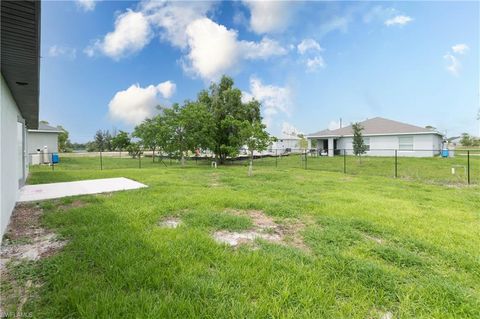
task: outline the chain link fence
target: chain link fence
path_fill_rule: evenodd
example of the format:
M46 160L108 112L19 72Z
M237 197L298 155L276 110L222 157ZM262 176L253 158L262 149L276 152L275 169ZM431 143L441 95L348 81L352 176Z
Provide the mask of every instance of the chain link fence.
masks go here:
M412 150L382 149L370 150L360 156L355 156L352 149L341 149L326 151L295 149L279 149L253 153L253 166L259 168L266 167L274 169L284 169L295 168L316 171L326 171L346 174L380 176L437 183L449 185L472 184L480 184L480 149L461 149L445 151L433 150ZM133 169L181 167L215 167L216 160L211 153L188 154L183 161L179 158L158 152L143 150L140 155L134 156L125 151L68 153L29 153L30 172L42 171ZM250 161L250 153L246 150L241 150L237 157L225 159L223 163L217 164L227 166L248 166Z

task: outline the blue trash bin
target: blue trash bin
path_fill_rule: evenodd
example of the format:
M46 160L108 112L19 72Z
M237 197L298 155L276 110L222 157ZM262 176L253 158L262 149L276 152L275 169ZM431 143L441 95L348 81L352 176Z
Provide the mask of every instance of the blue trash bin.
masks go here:
M447 158L449 155L449 150L447 149L443 149L441 153L441 155L443 158Z
M59 157L58 153L53 153L52 156L52 163L54 164L58 164L59 162Z

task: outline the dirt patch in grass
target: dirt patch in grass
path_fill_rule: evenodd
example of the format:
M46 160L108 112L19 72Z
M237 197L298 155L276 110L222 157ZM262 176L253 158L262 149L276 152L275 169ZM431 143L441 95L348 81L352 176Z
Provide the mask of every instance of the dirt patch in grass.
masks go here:
M247 216L252 220L253 226L252 228L242 232L218 231L212 235L217 242L227 244L234 247L244 244L251 244L257 239L261 239L273 243L292 246L309 252L309 248L305 243L301 235L301 231L314 222L310 219L301 220L297 219L284 219L281 223L277 223L272 217L265 215L262 211L256 210L245 211L239 210L230 210L226 212L239 216Z
M84 207L87 204L83 201L79 200L74 200L70 203L66 204L62 204L56 207L60 210L63 211L67 211L71 209L76 208Z
M9 270L11 267L15 267L25 262L38 260L45 257L51 256L61 249L67 242L63 240L58 240L57 235L41 227L40 220L42 213L42 209L38 206L30 204L19 204L15 208L12 214L9 225L0 248L0 281L2 286L7 288L0 290L2 302L0 306L0 312L9 314L9 310L14 309L17 313L21 313L21 310L27 299L30 292L34 287L31 280L23 281L18 281L15 277Z
M22 259L31 260L35 260L52 255L66 244L66 241L58 240L55 234L41 227L40 223L40 219L43 211L40 207L29 204L18 204L15 208L12 214L9 225L0 248L0 267L3 271L7 263L11 261L16 261Z
M165 228L176 228L181 225L181 221L179 218L173 217L167 217L169 218L162 219L158 224L160 227Z

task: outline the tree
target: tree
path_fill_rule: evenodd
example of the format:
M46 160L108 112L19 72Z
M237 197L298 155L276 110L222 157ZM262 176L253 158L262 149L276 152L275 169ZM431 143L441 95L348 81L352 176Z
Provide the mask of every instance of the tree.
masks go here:
M129 154L132 158L136 158L141 156L142 152L141 148L141 144L138 142L132 142L127 146L127 150Z
M57 128L62 131L58 134L58 148L60 152L69 152L72 150L73 146L70 141L69 138L69 132L61 126L59 125L58 124Z
M117 134L112 137L111 144L113 150L117 150L119 151L126 150L126 149L131 142L131 140L128 133L124 131L120 130Z
M471 147L472 146L479 146L480 144L480 140L479 140L472 136L467 133L462 133L462 138L461 136L460 144L463 146Z
M107 131L104 131L105 149L109 151L112 151L113 149L112 142L112 138L113 138L109 131L110 130L106 130Z
M308 141L303 134L299 134L298 136L300 139L299 143L299 147L305 152L308 147Z
M166 125L165 120L162 115L158 115L152 118L145 119L140 125L136 126L132 135L139 138L141 146L145 149L152 150L152 161L155 162L155 152L158 150L162 151L166 149L167 136L168 134Z
M242 94L240 90L234 87L234 81L229 77L223 76L218 84L213 82L208 91L204 90L199 93L197 101L201 104L205 105L212 118L212 129L209 133L209 137L211 144L208 148L214 152L217 162L224 163L227 157L233 157L238 155L240 148L244 145L244 141L241 135L242 129L243 121L247 120L251 123L255 121L261 121L260 110L260 102L253 100L247 103L243 103L241 98Z
M111 151L113 150L112 143L112 137L109 131L107 130L97 130L94 137L94 142L93 140L94 145L90 146L96 151Z
M248 148L250 158L249 163L248 176L253 176L253 159L254 151L262 151L266 150L271 141L270 135L266 132L266 126L258 120L251 122L247 120L242 123L242 137L245 141L245 144Z
M165 124L166 129L165 140L165 149L172 155L179 158L183 166L185 163L185 157L189 151L194 152L199 148L207 149L212 144L211 133L214 129L213 119L207 108L204 104L197 102L186 101L183 105L175 104L170 108L164 108L160 116Z
M360 162L361 160L361 154L363 154L366 152L367 148L366 143L365 145L362 133L364 129L360 123L357 122L352 124L353 134L354 134L353 139L353 151L355 156L360 156Z
M102 130L97 130L94 137L95 149L95 150L100 151L104 151L106 148L106 143L104 133Z

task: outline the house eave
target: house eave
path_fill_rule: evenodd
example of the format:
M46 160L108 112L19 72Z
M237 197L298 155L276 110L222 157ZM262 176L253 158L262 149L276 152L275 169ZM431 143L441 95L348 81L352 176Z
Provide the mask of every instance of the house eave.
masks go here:
M387 133L367 134L363 134L361 135L365 137L374 136L388 136L409 135L438 135L443 137L442 133L436 132L409 132L407 133ZM352 137L355 135L351 134L347 134L349 135L317 135L319 136L311 135L307 136L307 138L321 138L319 139L326 138L337 138L348 137Z
M58 134L64 132L62 131L44 130L38 130L32 129L28 129L28 132L31 133L53 133Z

